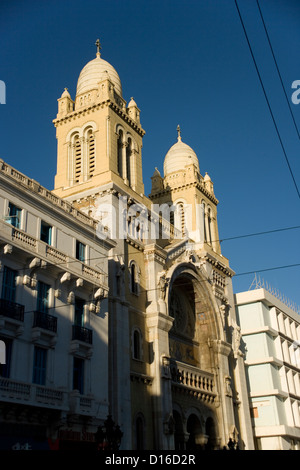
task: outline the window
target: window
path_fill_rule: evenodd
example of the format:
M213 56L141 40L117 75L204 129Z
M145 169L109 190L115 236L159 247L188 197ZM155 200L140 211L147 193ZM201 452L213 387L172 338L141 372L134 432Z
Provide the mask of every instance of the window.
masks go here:
M88 134L88 160L89 176L92 176L94 172L95 168L95 141L94 136L92 130L90 130Z
M80 135L76 135L74 139L74 147L75 173L75 183L78 183L80 180L80 178L82 170L82 163L81 158L82 160L81 149L81 142L79 136Z
M2 299L13 302L15 302L16 292L16 287L17 271L14 270L6 266L4 266L3 274L2 291L2 296L1 294Z
M84 262L85 262L85 259L86 245L78 241L76 241L76 258L81 261Z
M42 221L41 224L40 239L49 245L51 245L52 227L48 224L47 223Z
M123 134L122 130L119 131L118 142L118 172L121 177L123 177Z
M134 329L132 338L133 344L133 351L132 349L134 359L141 360L142 358L142 348L141 334L139 330L138 329Z
M80 394L83 394L84 390L84 360L76 357L74 357L73 368L73 390L78 390Z
M130 289L133 294L138 295L139 293L139 271L138 267L135 262L132 261L130 265Z
M33 383L41 385L45 385L46 383L46 372L47 354L47 350L43 348L37 347L35 347L34 350L33 374Z
M128 139L128 145L126 148L126 175L128 182L129 186L131 186L131 163L132 147L132 143L131 139Z
M50 286L40 281L38 283L37 305L37 311L44 313L48 313L49 303Z
M0 364L0 377L9 378L10 376L11 361L12 349L12 345L13 341L10 339L2 337L0 337L0 340L4 342L5 344L5 364Z
M12 225L17 228L20 228L21 224L21 217L22 209L21 209L13 204L11 203L9 203L9 214L7 218L6 217L6 221Z
M84 304L85 304L84 300L79 298L75 298L75 310L74 323L76 326L83 327L84 325Z

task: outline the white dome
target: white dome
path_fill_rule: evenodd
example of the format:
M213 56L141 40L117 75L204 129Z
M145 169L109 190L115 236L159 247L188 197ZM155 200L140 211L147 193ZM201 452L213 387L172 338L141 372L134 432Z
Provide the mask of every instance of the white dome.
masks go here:
M97 88L99 82L108 76L114 85L115 87L115 91L122 97L122 88L120 79L118 74L112 65L107 62L101 58L98 52L96 58L87 63L81 72L78 79L77 86L76 95L82 94L93 89Z
M164 164L164 176L169 174L180 170L184 170L186 165L194 164L200 174L199 162L196 154L193 149L182 141L180 135L178 135L178 141L170 148L165 157Z

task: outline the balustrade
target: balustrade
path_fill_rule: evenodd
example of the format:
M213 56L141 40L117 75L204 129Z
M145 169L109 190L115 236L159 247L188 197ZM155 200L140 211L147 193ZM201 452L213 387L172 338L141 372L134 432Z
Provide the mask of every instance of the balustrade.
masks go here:
M171 360L170 365L171 378L174 385L181 386L181 387L190 389L205 395L206 396L211 396L211 397L215 395L214 376L210 373L199 369L193 366L179 362L180 361Z

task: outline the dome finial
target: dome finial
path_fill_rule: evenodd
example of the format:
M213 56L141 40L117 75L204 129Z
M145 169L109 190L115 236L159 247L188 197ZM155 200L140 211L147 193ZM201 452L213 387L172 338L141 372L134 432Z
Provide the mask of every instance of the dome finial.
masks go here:
M178 141L181 141L181 130L179 124L177 127L178 137Z
M100 41L101 40L97 39L95 44L97 48L96 58L97 57L101 58L100 57L100 53L101 47Z

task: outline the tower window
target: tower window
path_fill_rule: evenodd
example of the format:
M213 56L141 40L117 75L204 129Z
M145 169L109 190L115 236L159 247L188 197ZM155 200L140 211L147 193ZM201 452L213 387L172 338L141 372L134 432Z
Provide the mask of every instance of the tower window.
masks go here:
M132 352L133 358L137 360L141 360L142 358L142 337L140 332L136 327L133 332L132 339Z
M132 146L132 142L130 138L128 141L128 145L126 149L126 176L128 181L129 187L131 184L131 162Z
M78 183L80 179L80 177L82 170L82 166L81 157L82 159L81 150L81 144L78 134L75 138L75 143L74 141L75 149L75 182Z
M138 267L134 261L132 261L130 265L130 289L132 294L138 295L139 293L139 271Z
M118 172L121 177L123 177L123 165L122 161L123 155L123 132L121 131L119 132L118 141Z
M182 237L183 236L184 236L186 231L185 230L185 218L184 207L183 203L178 203L176 209L176 217L177 221L176 225L179 230L181 230Z
M89 176L91 176L94 174L95 168L95 141L94 136L92 131L89 131L88 140L88 160Z

